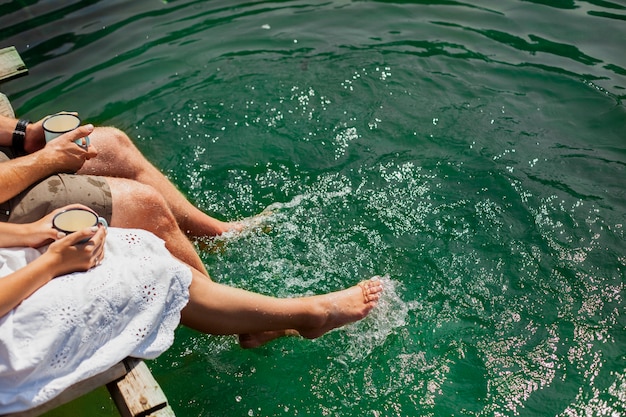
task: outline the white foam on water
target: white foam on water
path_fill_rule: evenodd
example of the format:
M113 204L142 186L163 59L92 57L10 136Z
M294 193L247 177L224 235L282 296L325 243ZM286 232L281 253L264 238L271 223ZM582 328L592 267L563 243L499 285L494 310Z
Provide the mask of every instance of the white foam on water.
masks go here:
M337 133L333 139L333 141L336 145L335 150L335 159L339 159L341 157L345 155L347 149L353 141L357 140L360 137L355 127L349 127L345 126Z
M407 324L409 312L417 307L413 303L404 301L401 297L400 292L401 283L392 279L388 274L380 278L385 290L376 308L363 320L342 328L341 331L345 333L349 341L345 350L336 357L337 361L349 362L362 360L369 356L374 350L381 347L390 335Z

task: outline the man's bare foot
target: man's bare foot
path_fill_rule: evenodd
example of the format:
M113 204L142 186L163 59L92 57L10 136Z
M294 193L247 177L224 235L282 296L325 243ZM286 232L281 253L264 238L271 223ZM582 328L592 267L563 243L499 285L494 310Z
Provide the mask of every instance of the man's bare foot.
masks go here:
M230 222L222 221L216 219L212 219L211 226L211 231L209 235L210 237L220 236L224 235L228 233L237 233L243 230L245 228L241 222L235 221Z
M191 236L201 251L205 251L213 253L222 251L229 240L240 236L247 231L252 231L259 230L265 233L271 232L271 227L265 223L270 213L263 212L256 216L238 221L225 222L216 219L212 219L210 233L205 236Z
M291 330L269 331L260 333L256 333L252 334L251 333L238 335L239 343L240 346L245 349L257 348L269 342L282 337L291 336L301 336L296 330L289 329Z
M226 222L216 221L214 225L214 236L220 236L227 237L231 235L235 235L250 230L260 230L266 233L270 232L271 228L267 223L273 211L265 210L264 211L256 215L236 221Z
M314 307L314 312L316 324L308 328L298 329L298 333L305 338L314 339L326 333L331 330L362 319L367 316L372 309L376 306L383 290L382 284L379 277L375 276L352 287L344 290L328 294L315 296L311 297L312 302L316 305L317 311Z

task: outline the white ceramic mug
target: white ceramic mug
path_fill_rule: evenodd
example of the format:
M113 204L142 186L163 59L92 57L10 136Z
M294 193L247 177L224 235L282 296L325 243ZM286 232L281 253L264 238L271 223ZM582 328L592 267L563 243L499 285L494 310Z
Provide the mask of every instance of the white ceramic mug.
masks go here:
M63 134L71 131L79 127L81 123L81 119L77 115L69 113L57 113L46 118L43 123L43 126L46 142L49 142L54 139ZM89 146L90 141L88 136L84 138L79 139L75 141L78 145L85 148ZM83 139L86 141L83 145Z

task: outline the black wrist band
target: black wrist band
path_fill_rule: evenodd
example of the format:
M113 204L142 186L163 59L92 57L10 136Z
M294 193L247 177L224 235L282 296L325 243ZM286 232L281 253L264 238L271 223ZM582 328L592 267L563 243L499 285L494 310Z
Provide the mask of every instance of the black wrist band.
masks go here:
M13 132L12 139L12 149L16 154L20 155L25 153L24 147L24 143L26 134L26 128L30 121L24 119L20 119L17 124Z

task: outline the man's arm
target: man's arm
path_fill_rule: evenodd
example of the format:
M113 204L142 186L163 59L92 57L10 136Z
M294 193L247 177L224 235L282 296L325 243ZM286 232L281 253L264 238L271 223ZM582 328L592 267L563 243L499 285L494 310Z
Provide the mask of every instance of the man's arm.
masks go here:
M46 160L45 156L36 152L32 154L1 163L0 166L0 202L6 201L18 194L37 181L55 173L55 167L50 162ZM17 124L18 120L10 117L0 116L0 146L12 147L13 138L13 133ZM26 132L26 136L32 141L38 134L32 129L36 127L28 124Z
M35 153L0 163L0 202L4 202L12 198L36 182L46 177L54 174L58 172L55 167L41 151Z
M12 144L12 134L17 124L17 119L10 118L2 115L0 115L0 146L10 147Z
M38 151L4 162L0 163L0 202L4 202L18 194L37 181L54 174L66 172L71 173L78 171L87 159L95 157L98 153L91 145L87 150L75 144L75 140L89 135L93 130L93 126L85 125L65 134L54 140ZM13 122L18 123L13 119L0 116L0 145L10 146L12 134L14 127ZM29 132L27 131L26 141L29 141Z
M40 120L29 124L26 128L26 134L24 146L27 153L32 153L44 147L45 141L42 124L43 120ZM12 139L13 133L19 120L1 115L0 116L0 146L4 146L8 147L12 146Z

